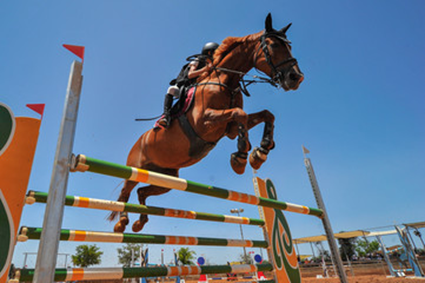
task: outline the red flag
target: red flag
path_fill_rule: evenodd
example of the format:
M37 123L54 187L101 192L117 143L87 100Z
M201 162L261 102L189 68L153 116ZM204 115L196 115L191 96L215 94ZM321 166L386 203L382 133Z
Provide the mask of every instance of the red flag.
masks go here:
M36 112L41 115L41 119L43 118L44 108L45 108L45 104L27 104L26 106L32 110Z
M64 47L83 60L81 61L84 62L84 57L85 47L83 46L79 46L73 45L63 44L63 48Z

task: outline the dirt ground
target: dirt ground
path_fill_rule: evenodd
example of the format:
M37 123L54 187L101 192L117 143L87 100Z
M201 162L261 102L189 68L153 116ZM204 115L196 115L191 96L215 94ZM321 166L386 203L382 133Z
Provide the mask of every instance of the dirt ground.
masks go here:
M368 276L362 276L348 277L349 283L425 283L425 279L402 278L387 278L386 276L370 275ZM304 283L338 283L340 282L339 278L322 278L318 279L314 278L303 278L302 281ZM186 281L186 283L199 283L196 281ZM211 282L221 282L219 281L208 281ZM233 281L228 281L231 282Z
M350 266L344 266L349 283L425 283L425 278L422 279L418 278L412 278L413 274L412 272L406 273L407 276L398 278L388 277L390 273L385 262L378 262L361 263L359 264L353 264ZM340 281L338 277L326 278L317 278L317 276L323 275L323 269L319 266L301 266L300 269L302 278L301 283L339 283ZM219 280L211 280L212 277L225 277L227 274L215 274L207 276L211 279L207 283L245 283L252 282L252 280L239 278L235 281ZM87 283L124 283L141 282L136 280L126 279L124 280L109 280L83 281ZM175 283L175 280L168 278L164 278L164 281L158 278L157 280L148 280L148 283ZM185 283L198 283L199 276L185 276ZM273 276L271 272L264 272L266 278L272 278ZM425 270L425 260L421 260L422 269ZM330 268L329 275L335 275ZM246 274L244 275L248 276L251 274Z
M381 275L366 275L368 276L362 276L348 277L347 276L349 283L406 283L408 282L413 283L420 282L425 283L425 280L421 279L406 278L394 278ZM340 282L339 278L322 278L318 279L314 278L303 278L302 281L304 283L338 283Z
M362 276L348 277L349 283L425 283L425 279L401 278L388 278L382 275L369 275L367 276ZM338 283L340 282L339 278L322 278L318 279L314 278L302 278L302 283ZM209 281L209 283L213 282L222 283L227 281ZM186 281L186 283L199 283L196 281ZM228 281L231 282L236 282L234 281Z
M351 283L425 283L425 279L415 279L406 277L404 278L388 278L382 275L369 275L365 276L348 277L348 282ZM302 283L340 283L339 278L321 278L319 279L311 277L309 278L302 278ZM100 280L98 281L88 281L91 283L119 283L126 282L130 283L130 280ZM209 283L241 283L245 281L242 281L209 280ZM186 280L185 283L198 283L198 280ZM174 283L175 281L166 280L164 283ZM253 281L247 280L244 282L248 283ZM161 280L157 281L161 283ZM132 281L135 282L140 282L138 281ZM87 280L83 282L88 282ZM154 281L151 282L155 283Z

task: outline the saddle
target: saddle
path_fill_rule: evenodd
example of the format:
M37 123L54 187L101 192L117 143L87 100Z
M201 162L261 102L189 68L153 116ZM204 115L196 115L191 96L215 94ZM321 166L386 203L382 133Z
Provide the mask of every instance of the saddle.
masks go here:
M199 137L190 124L188 120L184 114L189 110L193 103L196 90L196 86L195 86L188 89L187 93L181 97L177 103L172 107L171 112L171 119L177 119L183 131L190 141L189 156L193 158L202 158L206 156L210 150L214 148L216 144L215 142L208 142ZM159 125L158 120L155 124L154 129L155 131L163 128Z
M187 89L183 87L182 90L182 94L179 99L173 106L171 109L171 120L175 119L185 114L189 109L193 103L195 91L196 91L196 85L195 87L191 87ZM155 122L154 129L158 129L163 128L159 125L158 121L164 117L162 116Z

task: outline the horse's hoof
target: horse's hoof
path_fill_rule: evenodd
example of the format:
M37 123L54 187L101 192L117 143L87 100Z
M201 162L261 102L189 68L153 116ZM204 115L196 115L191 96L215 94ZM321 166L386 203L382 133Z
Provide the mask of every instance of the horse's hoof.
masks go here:
M238 155L237 153L233 153L231 156L231 166L235 173L239 174L243 174L245 172L245 168L247 163L247 159L239 156Z
M129 220L128 217L124 216L123 216L121 217L120 218L119 223L120 223L125 226L129 224Z
M115 226L114 227L114 232L122 232L120 233L124 232L124 231L126 227L127 224L128 226L129 221L128 217L122 216L121 216L119 220Z
M139 221L141 220L136 220L138 221L135 221L132 227L133 232L137 232L141 231L147 222L147 220L143 222Z
M256 147L251 153L249 157L249 161L252 168L256 170L258 170L261 166L267 159L267 154L261 152L260 148Z
M127 227L121 223L121 221L117 223L116 224L114 227L114 232L119 233L123 233L125 231L125 227Z

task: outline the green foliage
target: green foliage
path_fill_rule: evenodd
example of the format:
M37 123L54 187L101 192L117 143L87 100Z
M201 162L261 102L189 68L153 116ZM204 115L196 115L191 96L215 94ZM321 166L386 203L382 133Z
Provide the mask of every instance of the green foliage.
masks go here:
M425 249L416 249L415 251L418 256L425 256Z
M100 250L100 248L95 245L80 245L76 247L76 255L72 255L72 261L74 265L75 266L84 268L93 265L100 264L101 262L101 256L103 252L98 250Z
M368 254L372 254L376 252L380 249L380 245L379 245L378 241L375 240L370 242L365 240L358 239L356 243L356 247L355 249L359 257L364 257Z
M246 257L244 254L240 254L240 258L239 256L241 262L243 262L245 264L251 264L253 263L252 258L248 255L250 254L246 254Z
M186 265L194 265L193 259L194 261L196 253L188 248L180 248L177 252L178 256L178 260L179 260L181 264Z
M140 250L143 249L143 244L127 243L121 248L117 248L118 256L118 260L120 264L123 264L123 267L129 267L131 266L132 258L132 250L134 250L134 260L135 262L139 260L140 258Z
M338 241L340 248L339 246L339 250L342 260L344 260L351 259L354 254L355 254L356 248L356 238L350 238L346 239L342 238L339 238Z
M317 257L313 257L312 260L312 261L316 262L320 262L322 261L322 257L324 257L324 260L327 261L331 261L331 257L329 251L325 250L321 251L320 251L318 256Z

